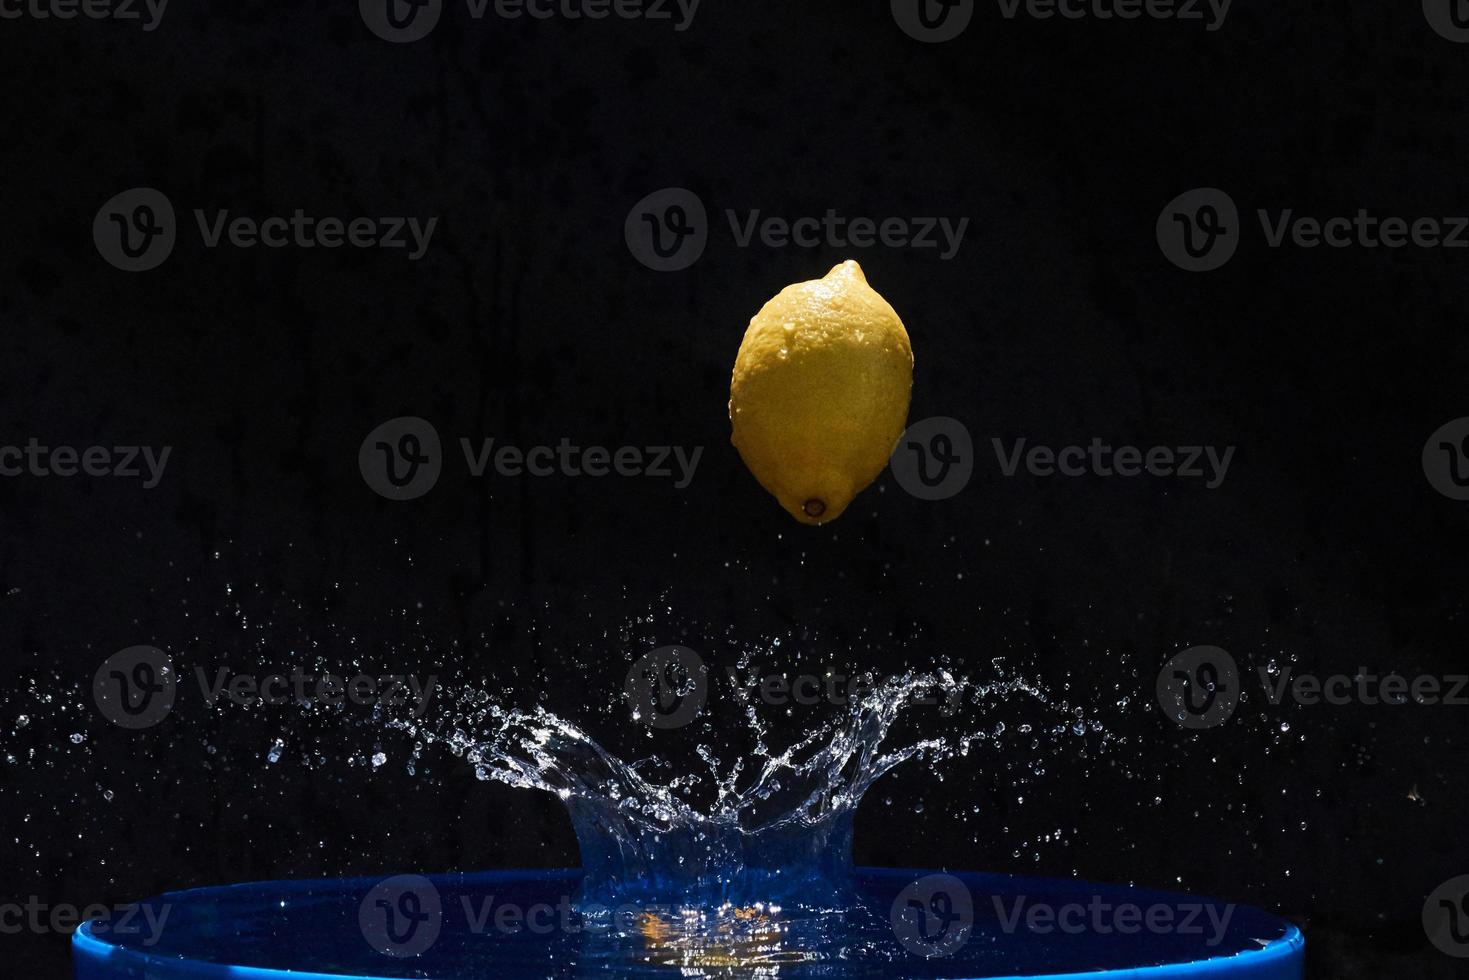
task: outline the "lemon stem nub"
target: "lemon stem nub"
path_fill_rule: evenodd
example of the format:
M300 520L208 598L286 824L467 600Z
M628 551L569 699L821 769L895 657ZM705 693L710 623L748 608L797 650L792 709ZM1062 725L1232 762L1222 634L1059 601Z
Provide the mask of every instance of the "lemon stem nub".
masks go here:
M821 516L826 511L826 505L822 500L814 498L806 501L803 505L803 510L808 517L816 518Z

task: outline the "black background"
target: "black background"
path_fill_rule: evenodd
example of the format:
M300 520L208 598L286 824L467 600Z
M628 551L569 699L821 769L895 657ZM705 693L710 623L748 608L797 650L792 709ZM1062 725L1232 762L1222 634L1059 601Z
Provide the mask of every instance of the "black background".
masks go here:
M933 46L906 37L883 2L705 3L685 33L666 22L471 19L453 2L429 39L391 46L370 34L352 3L172 3L157 32L111 21L2 21L0 444L173 446L165 480L0 478L0 639L10 680L0 715L4 901L122 902L171 888L262 878L574 864L575 842L555 800L482 782L447 757L409 778L391 735L193 702L147 733L116 730L90 702L91 673L114 650L148 642L192 664L258 672L307 661L482 681L508 701L542 703L635 750L617 694L630 660L658 643L686 642L716 661L777 636L771 670L846 663L888 670L950 658L982 676L995 657L1100 719L1122 744L1104 763L1022 743L951 766L940 784L923 767L878 785L858 819L858 861L1080 876L1194 890L1279 910L1306 930L1313 977L1456 976L1456 963L1428 945L1418 918L1426 894L1468 867L1462 707L1271 707L1256 695L1226 727L1194 735L1164 719L1151 694L1158 667L1194 643L1226 647L1248 673L1272 660L1311 672L1462 670L1468 510L1430 487L1418 461L1430 432L1467 413L1462 252L1266 248L1254 210L1439 217L1469 212L1464 173L1469 50L1436 36L1415 5L1237 0L1226 23L1009 21L984 2L962 38ZM885 476L830 527L799 527L753 482L728 442L728 374L746 321L776 289L851 256L905 319L916 355L913 420L944 414L966 422L979 453L973 483L951 501L922 503ZM690 488L651 479L470 479L455 454L428 496L393 504L364 485L356 454L367 431L400 414L427 417L446 440L706 447ZM1002 477L990 439L1238 447L1222 488L1182 480ZM315 216L439 216L429 253L203 248L192 209L262 217L302 208ZM930 250L738 247L723 211L971 218L952 262ZM1226 188L1246 219L1240 252L1221 271L1189 275L1166 262L1153 234L1163 204L1197 185ZM90 232L103 201L135 185L161 189L180 213L180 245L159 270L127 275L101 260ZM713 219L708 251L686 272L653 273L628 253L622 224L634 202L668 185L699 193ZM66 936L5 935L6 962L40 976L66 975ZM1015 785L1039 755L1048 772Z

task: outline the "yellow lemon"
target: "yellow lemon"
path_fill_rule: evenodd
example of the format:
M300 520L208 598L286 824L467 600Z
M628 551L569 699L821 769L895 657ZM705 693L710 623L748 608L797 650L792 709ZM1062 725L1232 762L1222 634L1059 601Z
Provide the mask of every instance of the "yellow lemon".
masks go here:
M733 443L755 478L796 518L806 524L820 524L840 516L852 499L881 473L906 425L912 386L913 358L908 334L894 309L868 284L858 263L849 260L833 268L824 278L787 286L751 319L735 361L729 406Z

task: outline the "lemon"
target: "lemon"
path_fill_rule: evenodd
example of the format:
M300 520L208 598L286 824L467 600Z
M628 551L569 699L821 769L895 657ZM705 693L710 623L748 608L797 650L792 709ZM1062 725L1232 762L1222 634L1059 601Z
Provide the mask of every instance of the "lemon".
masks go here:
M751 319L734 364L729 406L733 443L755 478L799 521L819 525L840 516L854 497L880 475L906 425L912 386L913 358L908 334L894 309L868 284L858 263L849 260L836 266L824 278L787 286Z

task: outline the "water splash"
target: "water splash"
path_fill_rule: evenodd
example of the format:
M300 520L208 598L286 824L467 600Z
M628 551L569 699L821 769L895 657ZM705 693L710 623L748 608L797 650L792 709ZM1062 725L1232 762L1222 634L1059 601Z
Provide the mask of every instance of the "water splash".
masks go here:
M540 707L528 711L505 707L481 690L466 687L442 710L424 719L395 718L388 725L415 739L415 761L427 747L442 747L469 762L478 778L553 793L567 806L579 843L584 872L582 903L668 902L683 910L748 909L770 903L809 910L850 908L853 818L864 795L883 774L914 758L933 763L969 755L972 746L1003 734L1003 722L984 728L971 716L1013 698L1027 698L1056 712L1055 734L1079 736L1101 732L1100 725L1082 720L1078 709L1052 704L1042 688L1013 677L981 684L942 673L909 673L873 682L830 717L820 719L780 749L753 695L755 684L735 684L755 745L725 766L707 744L696 747L706 772L682 772L660 782L651 775L666 760L625 761L606 750L582 728ZM914 715L929 734L898 733L900 719Z

